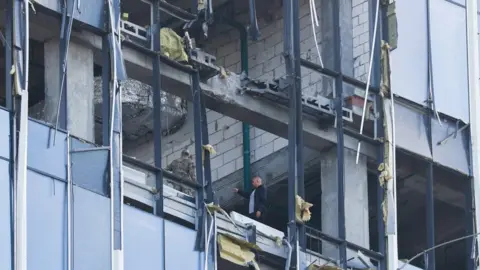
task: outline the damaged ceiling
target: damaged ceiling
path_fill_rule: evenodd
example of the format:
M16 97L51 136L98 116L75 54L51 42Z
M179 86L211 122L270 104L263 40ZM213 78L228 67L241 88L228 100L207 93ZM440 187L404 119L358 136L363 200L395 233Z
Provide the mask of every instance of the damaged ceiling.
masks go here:
M123 133L124 139L130 140L134 140L147 134L153 132L153 94L151 86L132 79L129 79L122 84L122 105ZM161 113L162 133L163 137L174 133L185 124L187 113L187 104L185 100L163 91L160 92L162 101ZM101 126L102 82L101 77L95 77L95 83L94 102L95 106L96 134L97 139L101 134Z

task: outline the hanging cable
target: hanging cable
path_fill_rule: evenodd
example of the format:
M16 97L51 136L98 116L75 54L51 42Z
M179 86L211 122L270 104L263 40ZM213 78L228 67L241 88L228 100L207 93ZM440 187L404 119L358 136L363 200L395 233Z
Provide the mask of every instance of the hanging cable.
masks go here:
M72 197L72 191L71 166L71 144L70 135L68 132L66 137L67 143L67 159L66 163L67 177L67 270L73 269L72 260L72 202L71 204Z
M211 238L212 238L212 234L214 226L216 226L216 225L214 221L213 215L209 210L206 204L204 203L206 210L208 214L212 220L209 230L207 234L207 239L205 251L205 257L204 270L208 270L209 267L208 266L209 246Z
M310 8L310 13L312 28L313 35L315 43L316 49L320 63L320 65L323 69L324 67L320 51L318 44L316 33L316 27L319 27L319 23L317 14L315 0L309 0Z
M371 79L371 75L373 63L373 59L375 50L375 42L372 42L371 50L370 53L369 66L366 85L365 92L364 101L360 126L360 135L364 134L363 133L364 125L366 114L367 108L366 110L368 98ZM378 24L380 5L380 1L376 1L376 7L375 16L374 29L372 40L376 39ZM357 163L358 165L361 146L361 141L359 141L357 146L356 165Z
M428 249L426 249L407 260L402 266L397 269L397 270L401 270L407 266L411 262L417 258L428 252L440 247L444 246L460 241L470 238L476 237L476 236L480 235L480 233L475 233L477 234L472 234L461 237L447 241L432 247Z
M427 102L427 106L430 106L434 113L438 121L440 126L442 126L441 120L435 104L434 87L433 67L432 56L431 32L431 19L430 4L430 0L427 0L426 4L427 14L427 56L428 60L427 65L428 86L429 96Z
M78 0L74 0L71 10L69 21L66 30L63 19L62 17L62 23L60 36L60 40L66 43L64 54L61 56L63 57L62 64L62 72L60 80L60 94L58 98L57 106L57 110L55 124L55 128L53 142L55 146L56 136L58 129L58 124L59 120L60 110L62 99L64 86L66 77L68 52L69 50L69 46L73 23L75 8L77 1ZM64 13L67 13L67 5L65 2L65 8ZM68 14L64 14L64 16L68 16Z
M111 107L109 123L110 124L109 135L110 160L109 164L110 182L110 208L111 250L111 266L113 270L117 264L116 261L116 257L114 247L114 224L115 220L114 201L114 187L115 181L113 175L114 175L113 160L114 156L113 149L113 142L114 125L116 106L116 97L118 85L116 67L117 67L116 48L117 44L116 37L117 32L116 29L119 30L119 20L117 26L113 17L114 13L113 6L113 0L108 0L109 16L109 20L110 30L112 37L112 50L110 54L112 60L111 65L111 88L112 94L111 103ZM117 37L118 41L120 41L120 36ZM123 241L123 234L120 239ZM122 204L119 205L122 207Z

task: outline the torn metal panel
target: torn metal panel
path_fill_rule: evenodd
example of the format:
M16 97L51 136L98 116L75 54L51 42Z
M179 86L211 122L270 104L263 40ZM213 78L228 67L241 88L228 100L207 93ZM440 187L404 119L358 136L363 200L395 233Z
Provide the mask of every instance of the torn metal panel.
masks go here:
M436 119L432 119L432 134L433 156L433 160L444 166L448 167L467 175L469 174L469 129L462 123L456 123L444 120L441 125Z

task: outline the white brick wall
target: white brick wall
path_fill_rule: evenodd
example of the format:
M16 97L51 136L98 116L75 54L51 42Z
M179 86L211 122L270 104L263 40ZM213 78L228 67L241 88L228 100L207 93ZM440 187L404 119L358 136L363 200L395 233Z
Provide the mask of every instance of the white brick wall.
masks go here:
M243 150L242 123L236 120L213 111L209 110L207 116L210 143L215 147L218 155L212 156L211 163L213 181L217 180L243 168ZM282 54L283 50L283 18L271 21L259 20L259 25L262 37L259 41L249 41L249 75L253 78L270 80L284 75L286 70ZM369 43L368 20L368 0L352 0L352 18L354 27L352 30L355 35L353 42L354 46L353 50L355 62L354 75L358 78L366 77L368 62ZM223 27L217 27L210 30L210 43L203 48L217 57L217 64L235 72L240 72L240 44L238 31ZM260 129L252 127L250 132L251 148L251 163L257 161L287 146L287 140L266 132ZM314 62L319 63L312 32L308 1L302 0L300 11L300 28L301 50L302 57ZM164 146L163 153L163 167L180 156L181 150L187 148L194 154L194 142L193 129L190 129L190 133L186 135L182 134L183 139ZM303 91L309 95L316 95L325 90L322 83L323 75L302 67L302 83ZM151 163L153 163L153 157L151 141L144 141L140 145L136 145L134 149L127 149L126 153ZM321 43L321 26L316 29L318 42ZM321 12L318 0L316 13L320 16ZM246 16L241 15L237 20L244 21ZM282 16L271 16L277 18ZM278 12L282 12L280 7Z
M370 47L369 36L370 34L369 29L370 25L369 10L369 4L368 0L352 0L352 12L353 34L354 37L353 42L354 73L355 77L360 80L365 81L367 80L368 72Z

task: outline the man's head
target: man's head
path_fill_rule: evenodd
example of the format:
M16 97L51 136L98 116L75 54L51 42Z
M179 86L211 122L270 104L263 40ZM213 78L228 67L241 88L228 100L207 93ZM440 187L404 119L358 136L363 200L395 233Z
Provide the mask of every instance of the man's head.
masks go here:
M262 185L262 179L258 176L256 176L252 178L252 185L255 189L256 188Z
M186 158L190 157L190 152L186 149L184 149L181 153L181 157Z

